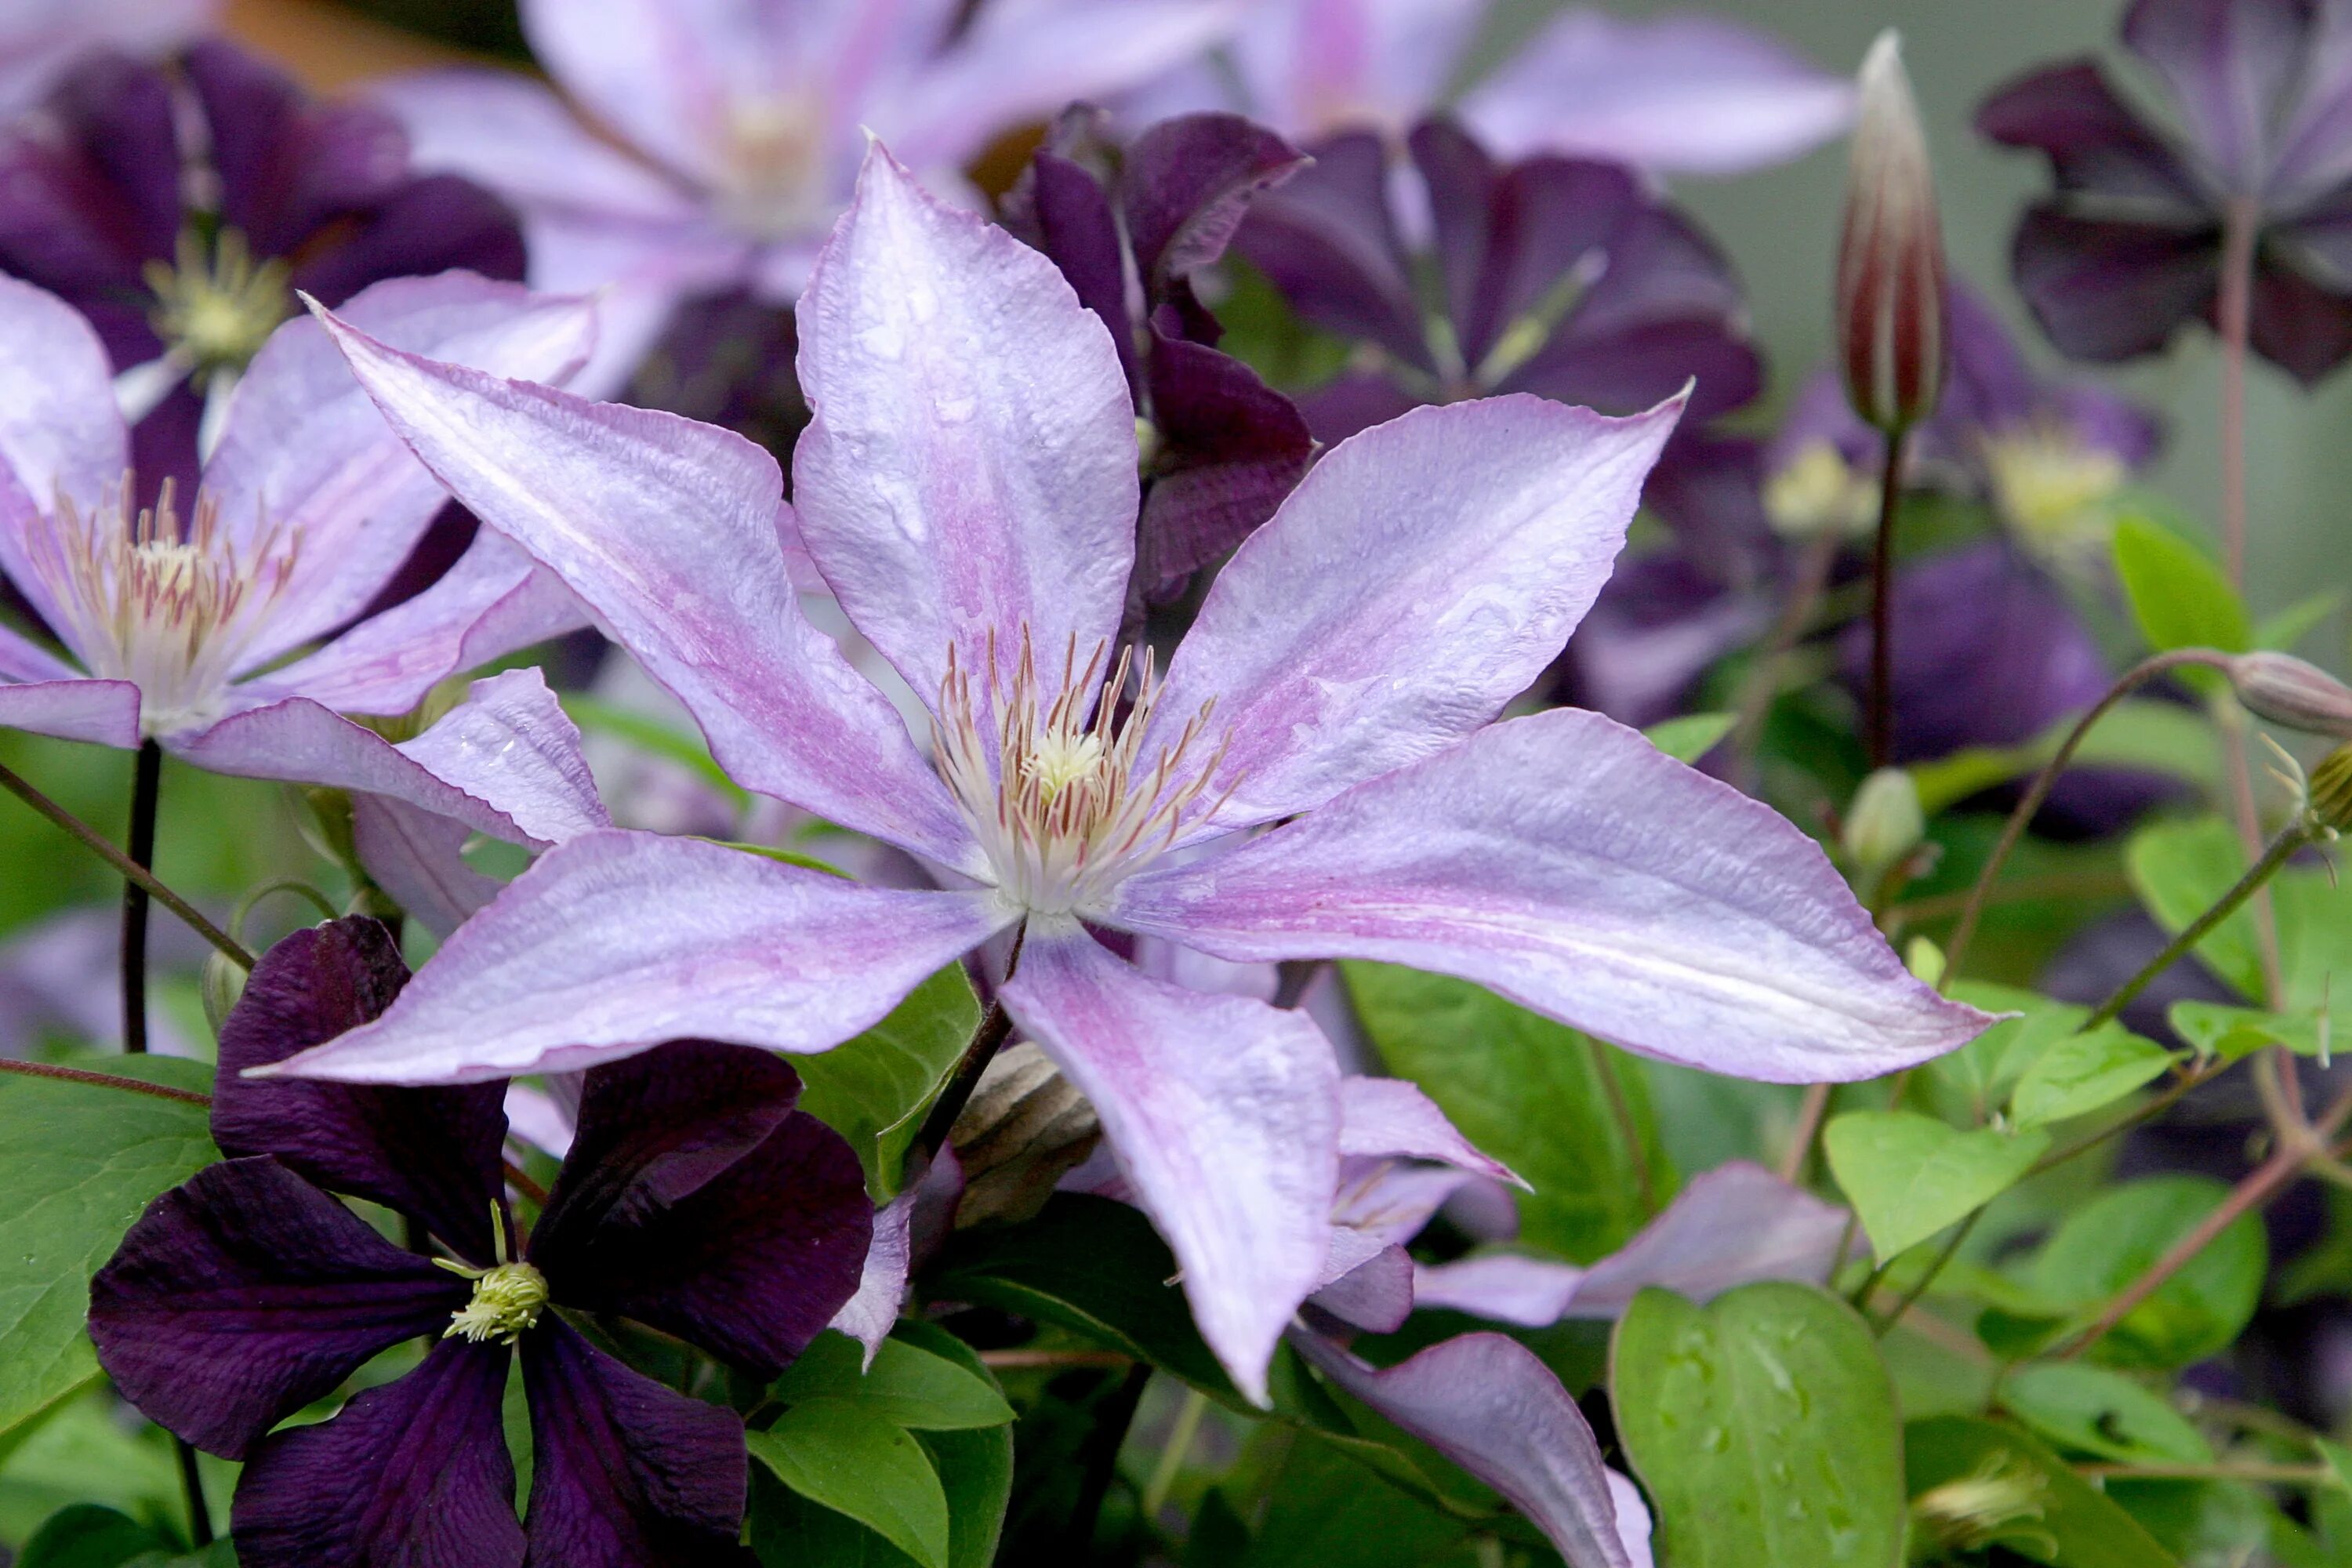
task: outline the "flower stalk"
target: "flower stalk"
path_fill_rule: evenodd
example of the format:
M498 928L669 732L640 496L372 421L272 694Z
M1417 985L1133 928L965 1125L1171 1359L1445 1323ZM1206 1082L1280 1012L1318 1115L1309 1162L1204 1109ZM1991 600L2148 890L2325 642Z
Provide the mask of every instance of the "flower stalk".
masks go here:
M139 879L127 879L124 885L121 932L121 969L124 1047L127 1054L144 1054L147 1048L146 978L150 894ZM136 755L128 834L128 858L143 871L152 869L159 801L162 752L152 737L142 742Z

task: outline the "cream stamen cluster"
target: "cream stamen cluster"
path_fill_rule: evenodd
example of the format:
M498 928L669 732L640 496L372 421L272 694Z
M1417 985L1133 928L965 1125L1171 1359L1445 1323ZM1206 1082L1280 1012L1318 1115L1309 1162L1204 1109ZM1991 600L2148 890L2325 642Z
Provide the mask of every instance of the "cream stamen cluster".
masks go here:
M467 1305L454 1313L443 1338L461 1337L475 1344L490 1341L512 1346L523 1332L535 1326L550 1298L546 1278L528 1262L503 1262L473 1277L475 1289Z
M723 171L716 200L723 216L735 226L762 239L779 239L818 225L824 214L824 107L813 93L785 93L732 105L725 115Z
M239 231L224 230L209 252L197 236L184 231L177 242L176 266L150 261L143 276L156 300L150 318L159 336L188 363L199 382L215 371L241 372L289 314L291 307L290 269L281 258L256 261Z
M142 728L152 736L219 717L229 683L267 613L293 574L297 551L269 530L247 552L223 532L215 502L202 493L184 521L168 479L152 508L136 509L134 485L129 475L88 514L66 497L58 498L53 527L30 531L32 562L70 626L65 628L89 660L92 676L131 681L141 689Z
M1195 767L1215 704L1207 700L1147 765L1139 754L1162 689L1148 651L1138 667L1127 648L1097 690L1107 648L1098 644L1082 669L1076 666L1075 640L1067 650L1058 696L1044 700L1026 627L1009 679L1000 679L996 638L991 635L982 688L951 645L941 688L935 742L938 770L966 813L1009 900L1028 912L1062 916L1100 906L1117 884L1169 847L1189 808L1203 796L1224 757L1230 733ZM1135 677L1133 700L1120 711L1131 675Z

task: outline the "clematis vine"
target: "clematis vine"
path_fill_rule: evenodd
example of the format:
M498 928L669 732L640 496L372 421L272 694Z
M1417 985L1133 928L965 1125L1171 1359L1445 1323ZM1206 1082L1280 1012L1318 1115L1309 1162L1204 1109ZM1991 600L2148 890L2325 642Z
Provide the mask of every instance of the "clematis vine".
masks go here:
M1992 141L2045 154L2056 189L2028 209L2015 235L2011 261L2017 286L2053 344L2075 358L2110 362L2158 352L2192 319L2217 320L2226 266L2250 268L2250 346L2308 385L2352 355L2352 252L2346 249L2342 213L2352 190L2352 122L2338 58L2352 41L2352 14L2337 5L2294 0L2134 0L2122 20L2122 40L2169 102L2173 123L2153 121L2094 59L2046 65L1998 90L1978 110L1977 129Z
M1223 330L1194 293L1192 274L1218 259L1254 196L1294 175L1308 160L1280 137L1235 115L1185 115L1145 129L1124 149L1110 139L1104 112L1081 104L1063 114L1006 202L1005 225L1046 253L1111 332L1135 404L1146 474L1130 599L1139 606L1174 598L1195 572L1219 559L1272 514L1313 456L1314 439L1297 408L1244 363L1214 348Z
M1626 21L1582 5L1563 10L1492 73L1473 83L1451 107L1481 138L1510 158L1548 152L1620 162L1660 172L1732 174L1789 160L1841 132L1853 113L1852 86L1759 32L1712 16L1685 16ZM1136 107L1155 115L1205 109L1235 110L1301 140L1366 129L1395 137L1445 106L1493 8L1465 0L1252 0L1221 61L1195 63L1136 94Z
M240 1077L377 1016L407 974L389 932L368 918L347 918L289 936L264 957L223 1028L211 1127L225 1159L154 1201L93 1281L89 1325L101 1363L126 1397L162 1426L207 1451L243 1460L231 1521L238 1562L254 1568L381 1563L629 1568L733 1560L748 1485L742 1421L730 1410L675 1393L602 1350L572 1319L630 1320L675 1337L765 1383L793 1360L855 1290L872 1224L857 1159L840 1136L795 1107L799 1079L775 1057L740 1047L679 1041L586 1075L572 1150L527 1242L520 1239L500 1177L503 1085L431 1089L360 1089ZM421 1339L430 1346L412 1371L352 1396L331 1420L279 1427L385 1349ZM520 1359L534 1458L527 1512L518 1524L501 1405L511 1362ZM331 1194L368 1199L414 1220L441 1248L429 1257L395 1246Z
M925 975L1000 936L1013 944L1001 1005L1094 1104L1126 1178L1174 1250L1203 1336L1255 1397L1277 1335L1322 1274L1339 1152L1338 1068L1327 1041L1298 1014L1152 981L1095 939L1089 926L1159 938L1232 962L1372 956L1465 976L1630 1047L1755 1078L1863 1078L1953 1048L1986 1021L1921 986L1885 947L1818 849L1780 818L1595 715L1566 710L1489 722L1550 660L1601 584L1678 404L1620 420L1527 396L1419 411L1334 447L1223 568L1171 662L1109 646L1124 608L1139 491L1134 419L1115 344L1048 261L999 229L936 203L878 148L799 306L802 380L815 416L795 454L793 525L850 621L929 706L932 759L800 613L778 539L780 477L771 458L729 433L440 364L328 321L394 426L459 498L554 570L693 714L737 782L908 849L956 885L940 891L870 888L710 844L616 832L587 834L543 858L452 939L384 1016L278 1069L356 1082L461 1082L621 1058L682 1034L815 1052L868 1027Z
M507 839L541 845L607 820L577 753L578 737L534 670L478 682L472 698L403 744L341 715L407 716L443 679L581 622L577 603L509 542L485 533L434 589L354 625L447 496L385 426L316 321L289 321L270 336L231 401L218 447L191 492L166 482L151 504L138 500L128 436L110 387L106 353L93 329L64 302L26 283L0 278L0 568L60 648L0 626L0 726L130 749L152 740L176 757L212 771L343 788L387 798ZM588 353L593 318L587 305L457 273L375 285L347 308L393 340L499 371L561 379ZM515 770L473 792L447 781L466 756L503 756Z
M406 124L422 166L466 174L504 195L525 216L534 286L565 292L606 289L601 352L580 384L598 396L622 386L683 299L741 289L770 303L789 301L805 282L820 245L846 202L868 133L882 135L919 168L951 172L1002 134L1079 100L1127 86L1203 49L1232 25L1226 0L1006 0L970 8L940 1L876 5L863 0L752 0L734 5L677 5L656 0L523 0L521 20L537 58L594 129L545 87L505 71L436 71L381 85L377 94Z
M164 66L110 53L87 59L59 82L44 104L0 131L0 271L47 289L80 310L104 342L136 433L138 468L151 500L166 477L186 492L238 376L295 308L295 289L340 304L377 280L462 268L509 281L523 277L522 237L511 214L488 192L462 179L415 174L401 128L380 109L350 101L313 102L283 73L230 44L208 38Z

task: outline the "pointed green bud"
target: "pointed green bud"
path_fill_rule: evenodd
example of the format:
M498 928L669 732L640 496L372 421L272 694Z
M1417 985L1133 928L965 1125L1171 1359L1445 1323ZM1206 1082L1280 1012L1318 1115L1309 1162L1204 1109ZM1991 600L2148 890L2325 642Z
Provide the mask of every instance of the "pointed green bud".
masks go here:
M1841 846L1849 860L1872 882L1916 848L1925 837L1925 818L1916 784L1906 769L1888 767L1873 772L1859 787L1842 825Z
M241 996L247 979L247 972L217 950L207 954L201 972L201 994L205 1016L214 1035L217 1037L228 1015Z

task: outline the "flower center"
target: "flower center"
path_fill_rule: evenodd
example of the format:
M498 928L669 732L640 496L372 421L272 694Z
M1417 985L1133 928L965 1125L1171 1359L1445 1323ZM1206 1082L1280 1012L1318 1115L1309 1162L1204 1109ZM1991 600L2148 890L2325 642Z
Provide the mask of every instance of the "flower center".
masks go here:
M1822 439L1804 445L1792 460L1767 479L1762 497L1768 518L1777 531L1786 536L1808 539L1827 531L1856 536L1868 531L1875 521L1878 499L1874 482L1850 467L1832 443Z
M1997 508L2031 547L2048 556L2067 555L2105 548L2114 520L2106 505L2127 478L2126 466L2117 455L2088 447L2063 427L2038 426L1987 437L1982 447Z
M1098 689L1095 684L1108 650L1099 644L1081 669L1069 647L1058 697L1043 702L1026 627L1008 681L999 679L996 637L988 639L986 684L979 689L951 644L933 742L938 769L971 824L1007 900L1029 913L1066 915L1099 907L1117 885L1171 844L1185 811L1204 795L1226 752L1230 731L1202 757L1214 704L1212 699L1146 763L1140 753L1161 689L1148 651L1139 671L1125 649ZM1135 676L1133 699L1120 713L1130 674Z
M156 300L150 321L169 349L186 361L199 384L216 372L241 372L290 312L289 268L281 258L256 263L240 231L223 229L209 254L196 235L184 230L177 241L176 266L151 260L143 275Z
M142 723L146 734L158 735L216 719L246 649L294 571L296 550L267 532L248 555L222 533L215 502L200 493L189 517L181 517L168 479L152 508L134 510L132 478L129 475L87 515L68 498L59 497L50 528L29 531L30 557L94 676L131 681L142 692Z
M493 1341L511 1346L523 1332L535 1326L550 1298L545 1277L528 1262L505 1262L484 1271L474 1279L473 1296L466 1307L454 1313L443 1338L461 1337L475 1343Z
M723 168L716 200L722 216L733 226L761 240L774 240L816 228L827 216L823 164L824 124L822 105L814 93L784 93L730 104L725 115Z

